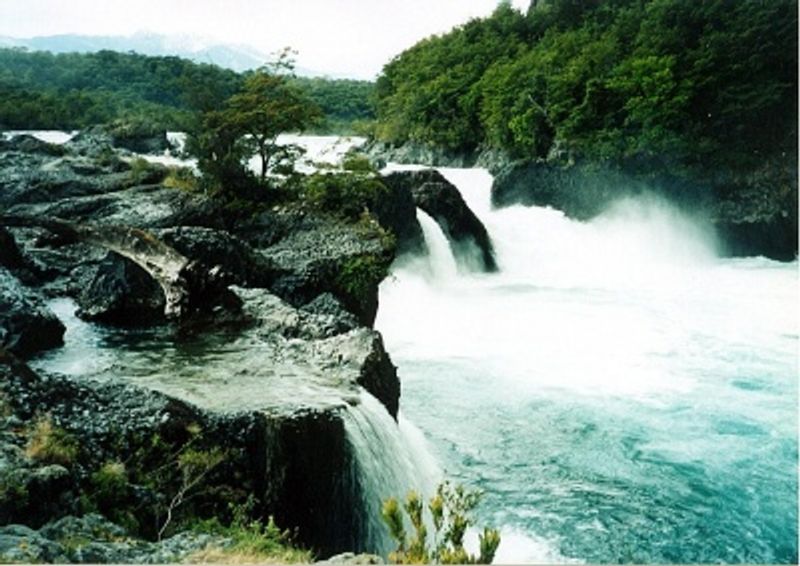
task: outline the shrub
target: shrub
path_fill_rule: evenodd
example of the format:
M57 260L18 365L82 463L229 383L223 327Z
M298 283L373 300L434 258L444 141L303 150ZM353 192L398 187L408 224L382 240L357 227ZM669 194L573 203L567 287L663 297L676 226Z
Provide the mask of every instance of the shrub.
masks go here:
M354 153L348 153L343 160L342 167L345 171L365 173L376 173L368 157L362 154Z
M387 187L378 179L370 175L352 174L334 174L315 173L305 179L303 190L303 198L308 204L319 209L356 221L364 210L372 207L376 201L388 193Z
M364 254L350 258L344 263L336 281L339 288L352 297L358 299L363 298L387 276L389 266L387 261L375 255Z
M165 187L188 191L194 191L198 189L198 178L190 167L169 167L167 175L163 180L163 184Z
M229 546L212 545L187 557L187 561L193 563L295 563L299 562L308 563L314 559L310 551L297 547L290 532L280 530L271 516L266 523L250 519L253 503L251 498L245 505L232 506L233 518L229 526L224 526L216 518L199 523L195 527L195 531L218 535L231 540Z
M477 556L469 554L463 546L464 536L468 527L473 524L471 513L479 501L480 493L466 490L460 485L454 487L445 481L438 488L436 495L430 499L428 506L434 530L432 547L428 543L427 529L423 516L424 507L421 497L414 491L409 492L402 508L396 498L390 498L383 502L382 517L398 547L388 556L391 562L403 564L437 563L442 564L491 564L500 542L500 536L498 530L486 527L479 536L480 550ZM407 536L404 524L403 509L410 520L414 533L412 537Z
M47 464L57 464L68 466L72 464L78 455L78 444L74 437L62 429L54 426L50 417L46 416L38 418L28 432L28 443L26 449L26 455L32 459Z

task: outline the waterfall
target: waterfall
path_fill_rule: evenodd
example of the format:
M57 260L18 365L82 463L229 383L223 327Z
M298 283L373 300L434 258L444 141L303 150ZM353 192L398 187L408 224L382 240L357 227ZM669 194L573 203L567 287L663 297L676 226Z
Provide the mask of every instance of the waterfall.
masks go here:
M434 280L444 280L456 278L458 273L456 260L451 249L450 243L439 224L429 215L421 209L417 208L417 218L420 224L428 253L427 258L425 258L427 270Z
M421 433L400 414L396 423L381 403L367 391L361 390L358 404L349 408L344 417L346 436L354 457L353 462L358 494L361 501L365 535L364 546L370 551L385 555L395 547L381 518L382 501L390 497L401 499L412 489L428 497L435 491L441 474Z

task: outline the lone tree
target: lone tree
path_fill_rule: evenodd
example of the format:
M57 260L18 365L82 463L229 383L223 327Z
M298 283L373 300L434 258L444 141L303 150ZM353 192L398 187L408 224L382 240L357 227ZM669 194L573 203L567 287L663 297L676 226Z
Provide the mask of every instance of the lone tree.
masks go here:
M280 52L276 62L266 65L247 75L240 90L226 99L221 108L208 109L201 113L197 128L189 140L189 151L197 156L200 170L221 185L234 183L249 175L246 163L252 156L258 155L261 162L259 179L263 182L272 165L287 155L286 148L277 144L277 138L282 133L303 130L315 122L321 115L319 108L300 90L289 82L294 70L289 49Z

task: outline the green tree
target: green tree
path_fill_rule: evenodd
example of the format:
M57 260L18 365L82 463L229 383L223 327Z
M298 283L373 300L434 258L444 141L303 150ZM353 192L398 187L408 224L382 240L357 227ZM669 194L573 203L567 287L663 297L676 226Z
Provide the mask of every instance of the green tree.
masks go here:
M251 74L245 81L242 89L227 100L223 114L223 121L234 131L246 136L249 144L261 160L260 179L264 181L272 160L280 154L277 138L283 132L302 131L322 116L319 109L299 88L290 83L287 76L280 73L281 67L291 68L290 63L285 63L282 59L271 67L263 67Z

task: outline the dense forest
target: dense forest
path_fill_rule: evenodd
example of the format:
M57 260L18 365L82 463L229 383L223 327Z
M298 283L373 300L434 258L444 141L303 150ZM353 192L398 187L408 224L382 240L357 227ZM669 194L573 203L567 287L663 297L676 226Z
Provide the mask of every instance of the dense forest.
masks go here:
M156 57L109 51L85 54L72 53L55 55L47 52L30 52L20 49L1 49L0 54L0 128L17 129L73 129L120 119L144 119L155 126L172 130L182 130L188 127L193 111L214 107L240 89L248 75L207 64L199 64L176 57ZM324 117L316 126L317 131L350 132L355 122L374 118L370 100L373 84L365 81L296 77L291 80L323 111Z
M394 58L384 69L376 85L378 122L375 129L376 138L398 144L410 140L461 152L485 148L501 148L517 158L570 162L581 159L612 164L659 164L678 169L719 166L747 168L766 157L797 154L797 0L712 0L700 2L681 0L535 0L525 15L503 1L489 18L473 20L447 34L426 39Z

